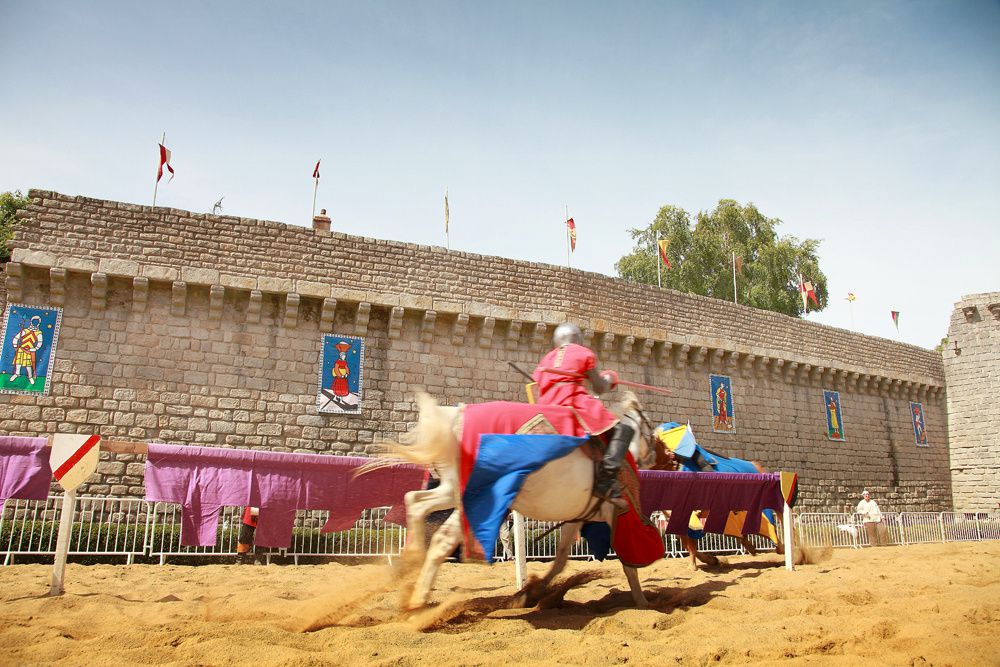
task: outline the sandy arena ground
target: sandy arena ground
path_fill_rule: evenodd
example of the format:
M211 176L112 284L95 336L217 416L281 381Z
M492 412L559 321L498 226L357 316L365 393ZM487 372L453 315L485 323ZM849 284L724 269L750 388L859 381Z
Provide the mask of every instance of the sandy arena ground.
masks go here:
M627 585L618 563L571 563L566 575L581 580L554 608L510 609L514 573L511 565L446 564L436 590L436 607L407 618L397 613L397 588L387 565L242 566L68 565L66 596L46 598L51 566L17 565L0 568L0 665L124 665L394 665L607 664L684 665L767 663L857 665L863 659L874 665L1000 665L1000 542L926 545L826 552L816 563L785 572L777 555L729 558L726 567L693 573L685 560L663 560L640 572L652 607L644 611L631 608ZM531 573L541 572L545 564L529 564Z

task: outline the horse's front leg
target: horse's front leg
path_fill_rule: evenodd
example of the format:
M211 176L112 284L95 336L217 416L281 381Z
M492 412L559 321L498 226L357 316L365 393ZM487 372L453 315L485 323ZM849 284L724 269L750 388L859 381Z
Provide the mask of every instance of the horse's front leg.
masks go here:
M433 536L417 581L410 595L406 610L413 610L425 606L429 600L431 590L440 566L454 551L461 538L461 514L456 509L438 529Z
M633 600L637 608L648 608L648 602L643 592L636 568L622 563L623 569L629 584Z
M741 536L739 540L742 546L747 553L752 556L756 556L758 552L752 543L747 536Z
M580 522L564 524L560 530L560 536L555 557L548 571L541 579L530 581L525 587L523 591L525 595L525 606L535 606L544 594L549 585L564 569L568 561L573 545L579 536L582 525Z

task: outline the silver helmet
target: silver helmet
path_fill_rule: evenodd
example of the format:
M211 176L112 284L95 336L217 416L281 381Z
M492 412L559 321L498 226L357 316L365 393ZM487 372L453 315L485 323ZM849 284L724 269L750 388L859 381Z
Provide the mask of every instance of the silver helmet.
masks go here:
M572 343L582 345L583 341L582 333L580 329L577 325L570 323L563 323L556 327L553 336L554 345L558 347Z

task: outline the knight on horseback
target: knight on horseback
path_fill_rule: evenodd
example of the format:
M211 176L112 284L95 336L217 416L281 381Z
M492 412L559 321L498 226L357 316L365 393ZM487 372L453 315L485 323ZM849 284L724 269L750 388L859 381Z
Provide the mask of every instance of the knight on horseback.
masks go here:
M581 330L573 323L563 323L556 328L553 337L555 348L544 356L532 375L540 393L536 403L572 407L583 422L588 433L593 436L603 435L608 445L597 472L592 494L620 507L622 490L618 474L638 425L621 420L608 410L597 396L590 394L584 387L584 379L589 380L595 394L602 394L615 388L619 381L614 371L598 371L596 353L584 346Z

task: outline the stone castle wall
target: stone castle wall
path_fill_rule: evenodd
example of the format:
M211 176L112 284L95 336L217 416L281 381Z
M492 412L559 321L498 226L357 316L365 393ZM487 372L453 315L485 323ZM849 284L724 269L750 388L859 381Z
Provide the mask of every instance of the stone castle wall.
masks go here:
M964 297L957 303L952 315L944 357L944 367L948 385L947 404L950 433L952 479L955 507L978 511L996 510L1000 505L1000 387L1000 291Z
M855 502L862 486L872 487L886 510L948 509L951 499L943 367L939 353L721 301L633 284L577 270L250 220L32 191L6 272L8 301L64 307L63 324L49 397L0 395L0 431L7 433L96 432L113 437L295 451L368 452L374 442L403 433L415 420L412 391L421 386L445 403L523 399L522 379L506 365L510 360L530 369L548 348L553 326L568 319L579 323L603 364L636 381L673 388L674 397L640 396L655 420L690 420L701 443L716 451L761 461L767 468L799 471L802 507L840 509ZM320 415L315 406L321 336L332 332L366 337L365 396L362 416ZM737 434L712 434L708 389L710 372L732 376ZM137 493L141 484L141 466L124 456L101 463L103 476L92 492ZM822 390L840 390L847 442L826 440ZM930 448L914 446L908 401L924 402Z

